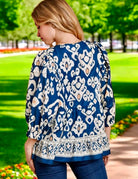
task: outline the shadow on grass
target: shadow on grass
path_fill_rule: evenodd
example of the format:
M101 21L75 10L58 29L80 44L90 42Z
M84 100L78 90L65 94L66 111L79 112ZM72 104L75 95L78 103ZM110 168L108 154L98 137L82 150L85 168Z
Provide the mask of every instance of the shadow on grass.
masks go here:
M27 127L24 115L26 94L28 79L23 79L19 77L17 77L17 79L10 77L10 79L2 77L0 80L0 135L0 167L2 167L8 165L12 165L16 163L25 162L24 147L24 143L26 139L26 133ZM116 101L116 120L120 120L128 115L138 108L138 101L135 99L138 98L137 92L138 90L138 83L123 83L113 82L112 84Z
M11 165L18 163L25 162L24 145L24 143L26 139L26 133L27 127L24 119L22 118L19 119L14 117L8 116L4 115L6 116L0 116L2 117L2 121L0 123L0 139L1 143L0 150L0 167Z
M132 112L135 112L133 111L138 109L138 83L134 83L118 82L113 82L112 85L114 93L114 95L116 103L116 122L119 121L124 118L128 115L134 113Z
M25 104L26 92L28 80L18 79L8 79L3 77L0 81L0 87L1 85L0 92L0 167L6 166L8 165L12 165L16 163L25 162L24 145L24 143L26 139L26 135L27 127L24 115L25 108Z
M134 83L122 82L112 82L112 85L114 92L115 97L128 98L138 98L138 83Z
M0 79L0 87L1 85L0 92L0 100L25 100L27 88L28 80L25 80L21 78L22 79L4 79L4 77L0 77L3 79Z

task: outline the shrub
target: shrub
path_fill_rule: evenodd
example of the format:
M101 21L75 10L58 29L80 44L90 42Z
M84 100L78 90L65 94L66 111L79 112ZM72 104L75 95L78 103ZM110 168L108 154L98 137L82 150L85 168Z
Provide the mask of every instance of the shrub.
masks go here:
M4 168L0 169L0 178L3 179L37 179L37 178L30 169L28 165L21 163L20 164L16 164L13 166L8 166Z
M32 48L14 48L8 49L10 48L4 49L0 49L0 53L15 53L22 52L33 51L37 51L47 49L45 48L39 48L36 47Z
M121 120L114 124L111 128L111 139L115 138L119 135L121 135L130 127L137 123L138 123L138 110L137 110L131 115L129 115L125 118Z

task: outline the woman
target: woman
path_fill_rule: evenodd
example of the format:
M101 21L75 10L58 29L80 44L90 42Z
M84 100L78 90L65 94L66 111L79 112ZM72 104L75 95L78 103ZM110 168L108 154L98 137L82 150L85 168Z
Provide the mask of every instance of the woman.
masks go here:
M114 124L115 106L110 78L110 70L109 63L106 52L100 44L87 41L83 41L83 32L78 21L76 16L70 6L63 0L44 0L35 8L32 14L33 19L38 30L38 37L48 45L50 45L49 49L39 52L35 58L32 67L28 87L26 109L26 118L28 125L28 130L27 134L28 138L25 144L25 150L27 162L30 167L37 175L39 179L53 179L58 177L61 179L67 179L66 164L67 162L78 179L106 179L107 177L105 167L107 163L110 152L109 144L110 136L110 126ZM53 42L57 42L55 46L52 46Z

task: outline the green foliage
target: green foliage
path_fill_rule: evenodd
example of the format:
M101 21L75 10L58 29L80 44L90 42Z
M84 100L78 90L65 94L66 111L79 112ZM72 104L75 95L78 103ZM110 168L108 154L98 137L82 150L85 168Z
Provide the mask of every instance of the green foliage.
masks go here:
M136 31L138 27L138 4L136 0L108 0L74 0L72 1L68 0L67 2L69 3L75 12L77 16L84 31L89 33L93 35L94 33L103 34L108 34L111 32L118 32L122 34L128 34L126 33L132 34L136 34ZM124 40L123 45L125 45L125 39Z
M36 32L37 32L36 28L34 24L34 22L31 16L31 14L33 10L33 8L42 0L22 0L22 2L20 8L20 14L19 18L20 20L20 24L18 28L16 30L14 34L14 36L17 36L17 40L20 36L20 39L31 39L31 36L33 36L33 39L36 39L37 35ZM35 35L35 36L32 35L36 34Z
M80 23L83 30L88 33L94 35L95 33L102 34L108 34L111 32L117 32L123 34L136 34L138 26L138 5L137 0L66 0L71 6L75 12L78 18ZM0 0L0 6L4 8L0 8L0 17L1 35L5 36L7 39L16 40L24 39L29 40L27 39L34 40L38 40L36 33L37 31L34 25L34 23L31 17L31 13L33 9L41 0L20 0L22 1L16 0L15 1L9 0ZM123 36L124 40L123 44L125 45L125 36Z
M132 115L129 115L125 118L115 123L111 128L111 136L110 134L111 139L115 138L119 135L121 135L129 128L135 124L137 124L138 122L138 112L136 109Z
M10 178L15 179L37 179L37 178L31 170L28 165L26 165L22 163L18 164L16 164L13 166L8 165L7 167L3 168L0 169L0 175L1 179L12 179Z
M138 2L137 4L135 0L116 0L112 1L112 0L108 2L108 6L107 10L108 14L109 14L107 19L108 21L108 25L112 32L113 31L117 31L121 33L126 33L130 31L135 30L138 28Z
M17 19L18 19L17 24L14 28L15 29L9 29L5 27L6 30L3 32L5 32L4 36L6 36L8 40L12 40L29 39L38 40L36 31L37 32L36 28L34 24L34 22L31 16L33 9L41 0L24 0L20 1L20 6L18 6L18 14L14 14ZM15 0L17 1L19 0Z
M0 0L0 26L1 28L0 29L1 33L6 30L14 30L17 26L18 28L19 23L18 18L18 11L20 4L21 1L19 0Z
M106 20L106 5L105 1L101 0L90 1L88 0L83 0L79 1L72 1L70 4L75 12L77 16L84 31L89 33L94 34L96 32L101 32L101 29L105 26Z

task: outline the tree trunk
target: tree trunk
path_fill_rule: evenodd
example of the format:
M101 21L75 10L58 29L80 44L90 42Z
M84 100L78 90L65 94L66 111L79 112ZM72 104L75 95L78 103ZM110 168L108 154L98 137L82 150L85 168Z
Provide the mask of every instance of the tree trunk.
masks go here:
M9 40L7 38L6 45L7 43L7 48L9 48Z
M94 42L95 38L93 33L91 38L92 42Z
M14 48L14 40L12 40L12 48Z
M16 46L17 50L19 48L18 44L18 40L15 41Z
M131 48L131 52L133 52L133 40L132 38Z
M110 52L113 52L113 45L112 40L113 42L113 35L111 31L110 33Z
M35 47L35 40L33 40L33 47Z
M124 32L122 35L122 42L123 48L123 52L126 52L126 46L127 48L126 41L126 34Z
M102 35L98 34L98 42L101 42L101 36Z
M29 40L27 38L27 48L29 48Z

